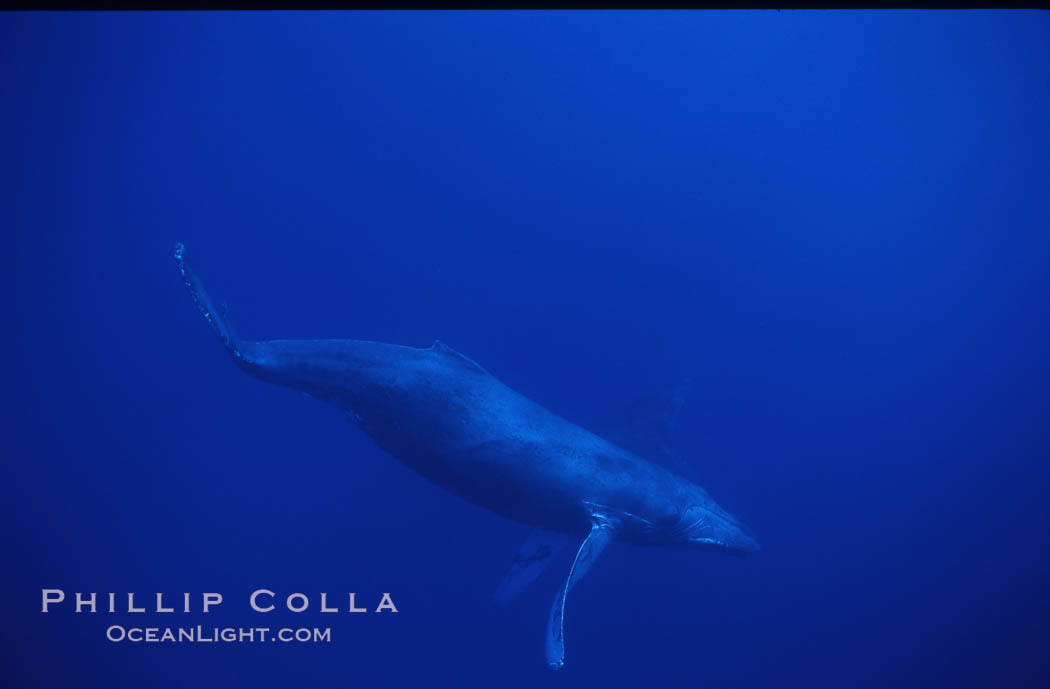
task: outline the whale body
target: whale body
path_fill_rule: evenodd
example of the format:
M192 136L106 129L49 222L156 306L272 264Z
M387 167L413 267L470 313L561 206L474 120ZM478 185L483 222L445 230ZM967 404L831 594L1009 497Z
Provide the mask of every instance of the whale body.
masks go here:
M437 340L429 349L349 339L241 341L213 305L179 243L174 254L182 278L194 301L238 367L253 377L303 392L340 408L385 451L437 485L475 504L537 529L528 537L496 597L503 602L513 597L541 572L568 538L582 540L567 579L557 595L548 620L546 654L549 666L560 669L564 661L563 619L566 596L609 542L615 539L638 545L682 546L741 555L760 549L751 531L717 504L702 487L566 420L507 387L474 361Z

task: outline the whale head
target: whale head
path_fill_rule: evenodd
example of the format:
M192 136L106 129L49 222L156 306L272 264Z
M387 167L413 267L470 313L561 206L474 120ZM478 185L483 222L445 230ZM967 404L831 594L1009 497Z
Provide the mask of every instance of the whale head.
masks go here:
M751 529L710 500L702 504L690 506L685 512L678 531L684 545L731 554L742 557L760 550L760 545Z

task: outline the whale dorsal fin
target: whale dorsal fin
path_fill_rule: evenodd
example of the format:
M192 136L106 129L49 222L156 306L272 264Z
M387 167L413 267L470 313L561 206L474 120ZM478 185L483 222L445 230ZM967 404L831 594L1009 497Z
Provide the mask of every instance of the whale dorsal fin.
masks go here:
M497 603L506 604L518 596L525 588L531 584L564 547L569 539L566 535L540 528L534 528L529 533L512 562L510 569L493 595Z
M435 340L430 349L441 354L451 361L461 366L486 375L490 375L485 369L468 357L450 347L440 340Z

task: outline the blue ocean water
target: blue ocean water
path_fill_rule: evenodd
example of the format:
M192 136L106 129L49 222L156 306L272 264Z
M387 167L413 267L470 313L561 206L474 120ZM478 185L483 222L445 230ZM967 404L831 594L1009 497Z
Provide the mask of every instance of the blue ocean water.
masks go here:
M5 14L1 18L4 183L0 189L7 246L3 535L4 686L707 687L1044 687L1050 665L1050 355L1050 17L1035 12L370 13ZM380 452L334 408L244 376L230 362L185 293L171 256L175 242L184 241L203 279L244 338L350 337L425 347L439 337L533 400L590 429L638 398L660 394L686 375L695 381L672 438L690 476L756 531L764 550L747 558L613 544L569 598L566 669L556 674L543 665L543 624L569 563L564 557L507 608L490 601L527 529L447 494ZM330 626L330 643L112 643L105 638L108 625ZM41 590L195 597L192 613L74 613L70 601L42 614ZM251 613L247 594L258 588L310 596L308 612ZM341 600L351 590L371 606L391 591L398 614L319 613L319 593ZM200 613L201 592L223 593L219 609Z

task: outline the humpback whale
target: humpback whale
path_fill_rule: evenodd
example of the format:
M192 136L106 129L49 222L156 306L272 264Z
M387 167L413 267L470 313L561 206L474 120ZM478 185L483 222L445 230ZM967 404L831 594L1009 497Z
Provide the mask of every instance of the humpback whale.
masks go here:
M434 483L478 506L533 527L495 597L500 602L513 598L539 574L569 538L580 543L566 579L557 594L548 617L545 648L547 665L557 669L564 665L564 617L567 596L612 540L643 546L677 546L742 555L760 549L750 530L716 503L703 488L673 472L564 419L504 385L479 364L440 341L425 349L377 342L342 339L248 341L237 338L223 314L218 311L186 259L183 244L177 244L174 254L181 278L197 306L238 367L255 378L304 392L341 409L382 449Z

